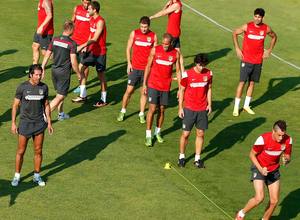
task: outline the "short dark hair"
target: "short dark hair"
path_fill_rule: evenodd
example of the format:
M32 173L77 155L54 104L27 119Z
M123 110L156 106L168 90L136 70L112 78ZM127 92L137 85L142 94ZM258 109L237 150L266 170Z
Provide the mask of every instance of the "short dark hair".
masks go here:
M138 23L143 24L148 24L146 25L150 26L150 18L148 16L144 16L140 18L140 22Z
M99 13L100 9L100 3L96 1L92 1L90 4L91 7L96 10L97 13Z
M275 122L273 126L273 129L276 130L280 129L280 130L285 132L287 128L287 125L285 121L283 120L279 120Z
M28 77L31 78L31 75L35 72L33 71L38 70L42 71L42 68L40 64L32 64L29 68L29 72Z
M163 35L163 39L165 39L165 38L170 40L170 43L172 43L173 39L172 35L168 33L164 33Z
M196 55L194 59L194 63L196 64L200 64L202 66L206 66L209 62L207 55L208 54L202 53L200 53Z
M73 30L74 28L74 22L72 20L68 19L64 22L63 29L64 31Z
M264 17L265 13L265 10L262 8L258 8L254 10L254 15L261 15L259 16Z

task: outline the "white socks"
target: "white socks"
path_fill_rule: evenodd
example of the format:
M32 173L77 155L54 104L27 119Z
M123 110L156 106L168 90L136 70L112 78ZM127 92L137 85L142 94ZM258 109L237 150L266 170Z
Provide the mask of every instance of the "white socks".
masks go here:
M243 210L241 210L238 212L238 216L244 218L245 214Z
M122 108L120 112L122 113L126 113L126 109L124 108Z
M15 178L20 179L20 173L18 173L16 172L14 176Z
M246 97L244 103L244 108L245 108L249 107L251 99L251 97L247 96Z
M81 98L85 98L87 95L86 87L87 86L83 85L78 86L80 87L80 96Z
M195 154L195 161L201 160L200 159L200 154Z
M140 116L144 116L144 112L140 112L139 115Z
M101 100L106 103L106 99L107 93L106 91L102 92L101 93Z
M155 130L154 134L156 135L160 133L161 128L156 127Z
M146 138L151 138L152 134L151 136L151 130L146 130Z
M184 159L185 158L185 154L180 153L179 155L179 159Z
M237 108L238 110L239 106L241 99L239 98L235 98L234 108Z

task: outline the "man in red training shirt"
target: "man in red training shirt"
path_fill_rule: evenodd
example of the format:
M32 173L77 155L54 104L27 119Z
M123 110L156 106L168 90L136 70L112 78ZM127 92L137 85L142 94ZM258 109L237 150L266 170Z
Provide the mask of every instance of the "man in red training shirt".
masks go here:
M127 44L126 52L127 62L128 84L122 100L122 108L116 121L123 121L125 116L126 110L127 105L129 104L130 98L134 91L136 85L142 85L144 77L144 71L147 64L149 54L151 50L157 43L157 38L155 33L150 30L150 21L149 17L143 16L140 20L140 28L133 31L130 34ZM143 92L141 87L140 103L140 107L139 120L142 124L146 122L144 113L147 100L147 96Z
M210 114L212 110L212 80L213 76L212 71L205 67L208 63L208 57L204 54L198 54L194 59L195 66L183 73L182 72L181 86L179 92L179 108L178 113L179 117L183 119L182 124L182 134L180 138L180 151L178 163L179 167L185 167L185 151L191 131L195 124L196 130L195 152L195 156L194 165L198 168L204 168L204 162L200 158L200 156L204 141L204 135L205 131L208 127L208 114Z
M279 170L280 164L280 158L282 158L283 166L290 162L291 158L292 144L292 138L286 134L286 130L287 126L285 121L279 120L274 123L272 132L265 133L258 137L252 148L250 152L250 158L252 162L252 168L251 166L252 175L251 180L253 183L255 192L255 196L249 200L245 207L238 212L235 219L238 220L244 220L245 214L257 206L263 201L264 197L264 185L266 185L268 189L270 199L264 213L263 220L269 220L276 207L279 200L280 184L280 174Z
M176 70L178 82L178 87L179 85L181 76L180 75L180 52L171 46L172 37L169 33L165 33L162 40L162 44L155 47L151 50L145 70L144 76L143 89L144 93L147 93L148 95L149 108L146 120L147 124L146 133L146 138L145 145L151 148L152 144L152 137L151 130L155 111L158 109L157 118L157 122L154 135L159 144L165 142L161 136L161 129L164 119L164 115L165 109L168 104L169 95L171 86L173 66L176 65Z
M269 26L263 23L263 20L265 13L264 9L260 8L256 8L254 12L254 16L253 21L243 25L242 27L236 29L233 33L233 40L236 51L237 57L241 60L240 75L240 80L236 92L233 114L235 117L239 115L239 106L245 83L248 81L248 83L244 105L243 110L250 114L256 114L250 107L250 103L252 95L254 88L254 84L259 82L261 71L263 59L269 57L273 48L274 48L277 38L276 34L272 30ZM267 35L271 38L270 45L269 49L264 50L264 42ZM240 48L238 41L238 35L244 34L243 45L242 51Z

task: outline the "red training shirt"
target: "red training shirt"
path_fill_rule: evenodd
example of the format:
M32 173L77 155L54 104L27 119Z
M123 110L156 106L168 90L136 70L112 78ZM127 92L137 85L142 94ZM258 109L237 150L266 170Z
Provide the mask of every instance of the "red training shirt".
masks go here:
M272 137L272 132L267 132L258 137L252 149L257 153L258 153L257 158L257 159L259 163L262 167L267 167L268 172L271 172L279 168L280 164L280 157L283 152L287 155L291 155L292 145L292 139L289 135L285 135L282 141L280 142L276 142Z
M150 73L148 80L148 87L161 91L164 91L169 92L170 90L172 78L172 73L173 65L176 63L177 59L177 50L172 48L170 51L164 51L163 46L159 45L155 47L155 53Z
M100 15L95 18L91 17L90 20L90 37L93 38L97 28L97 24L99 21L103 21L104 23L103 29L101 33L96 42L91 44L88 51L91 51L92 54L96 56L105 55L106 53L106 26L105 21Z
M51 6L52 17L48 24L43 27L42 35L44 36L47 35L53 35L54 33L53 19L54 15L53 10L53 4L52 0L50 0ZM38 27L43 23L47 15L46 12L45 8L43 8L43 4L44 0L39 0L38 9Z
M177 12L174 11L168 15L167 33L171 34L174 38L178 38L180 36L181 32L180 26L182 13L182 4L180 0L179 0L175 3L173 3L169 5L169 7L173 4L174 4L178 3L180 6L180 10Z
M133 48L132 55L132 67L135 69L140 70L144 70L147 64L148 57L154 44L155 33L151 31L147 33L143 34L140 29L136 29L135 31L134 29L134 36L132 50Z
M211 70L204 68L202 69L201 73L197 73L194 69L194 67L187 71L182 74L181 84L184 88L185 86L184 99L184 107L193 111L205 111L207 107L208 104L207 99L207 94L209 86L212 82L213 75Z
M253 64L261 64L263 60L264 47L264 43L267 32L267 30L268 26L266 24L262 24L258 26L255 26L254 22L249 22L247 25L247 29L245 33L244 34L243 47L242 51L244 56L243 61L246 62Z
M75 11L75 18L74 22L75 26L74 32L72 36L72 39L78 44L76 45L80 45L88 41L90 33L90 17L88 12L87 9L85 9L83 5L77 5Z

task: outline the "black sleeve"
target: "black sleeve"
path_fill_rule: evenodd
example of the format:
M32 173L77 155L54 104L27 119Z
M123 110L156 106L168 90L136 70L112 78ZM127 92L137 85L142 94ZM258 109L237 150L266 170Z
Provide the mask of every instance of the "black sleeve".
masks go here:
M22 99L23 93L23 88L22 84L18 86L15 94L15 98L19 99L20 101Z

